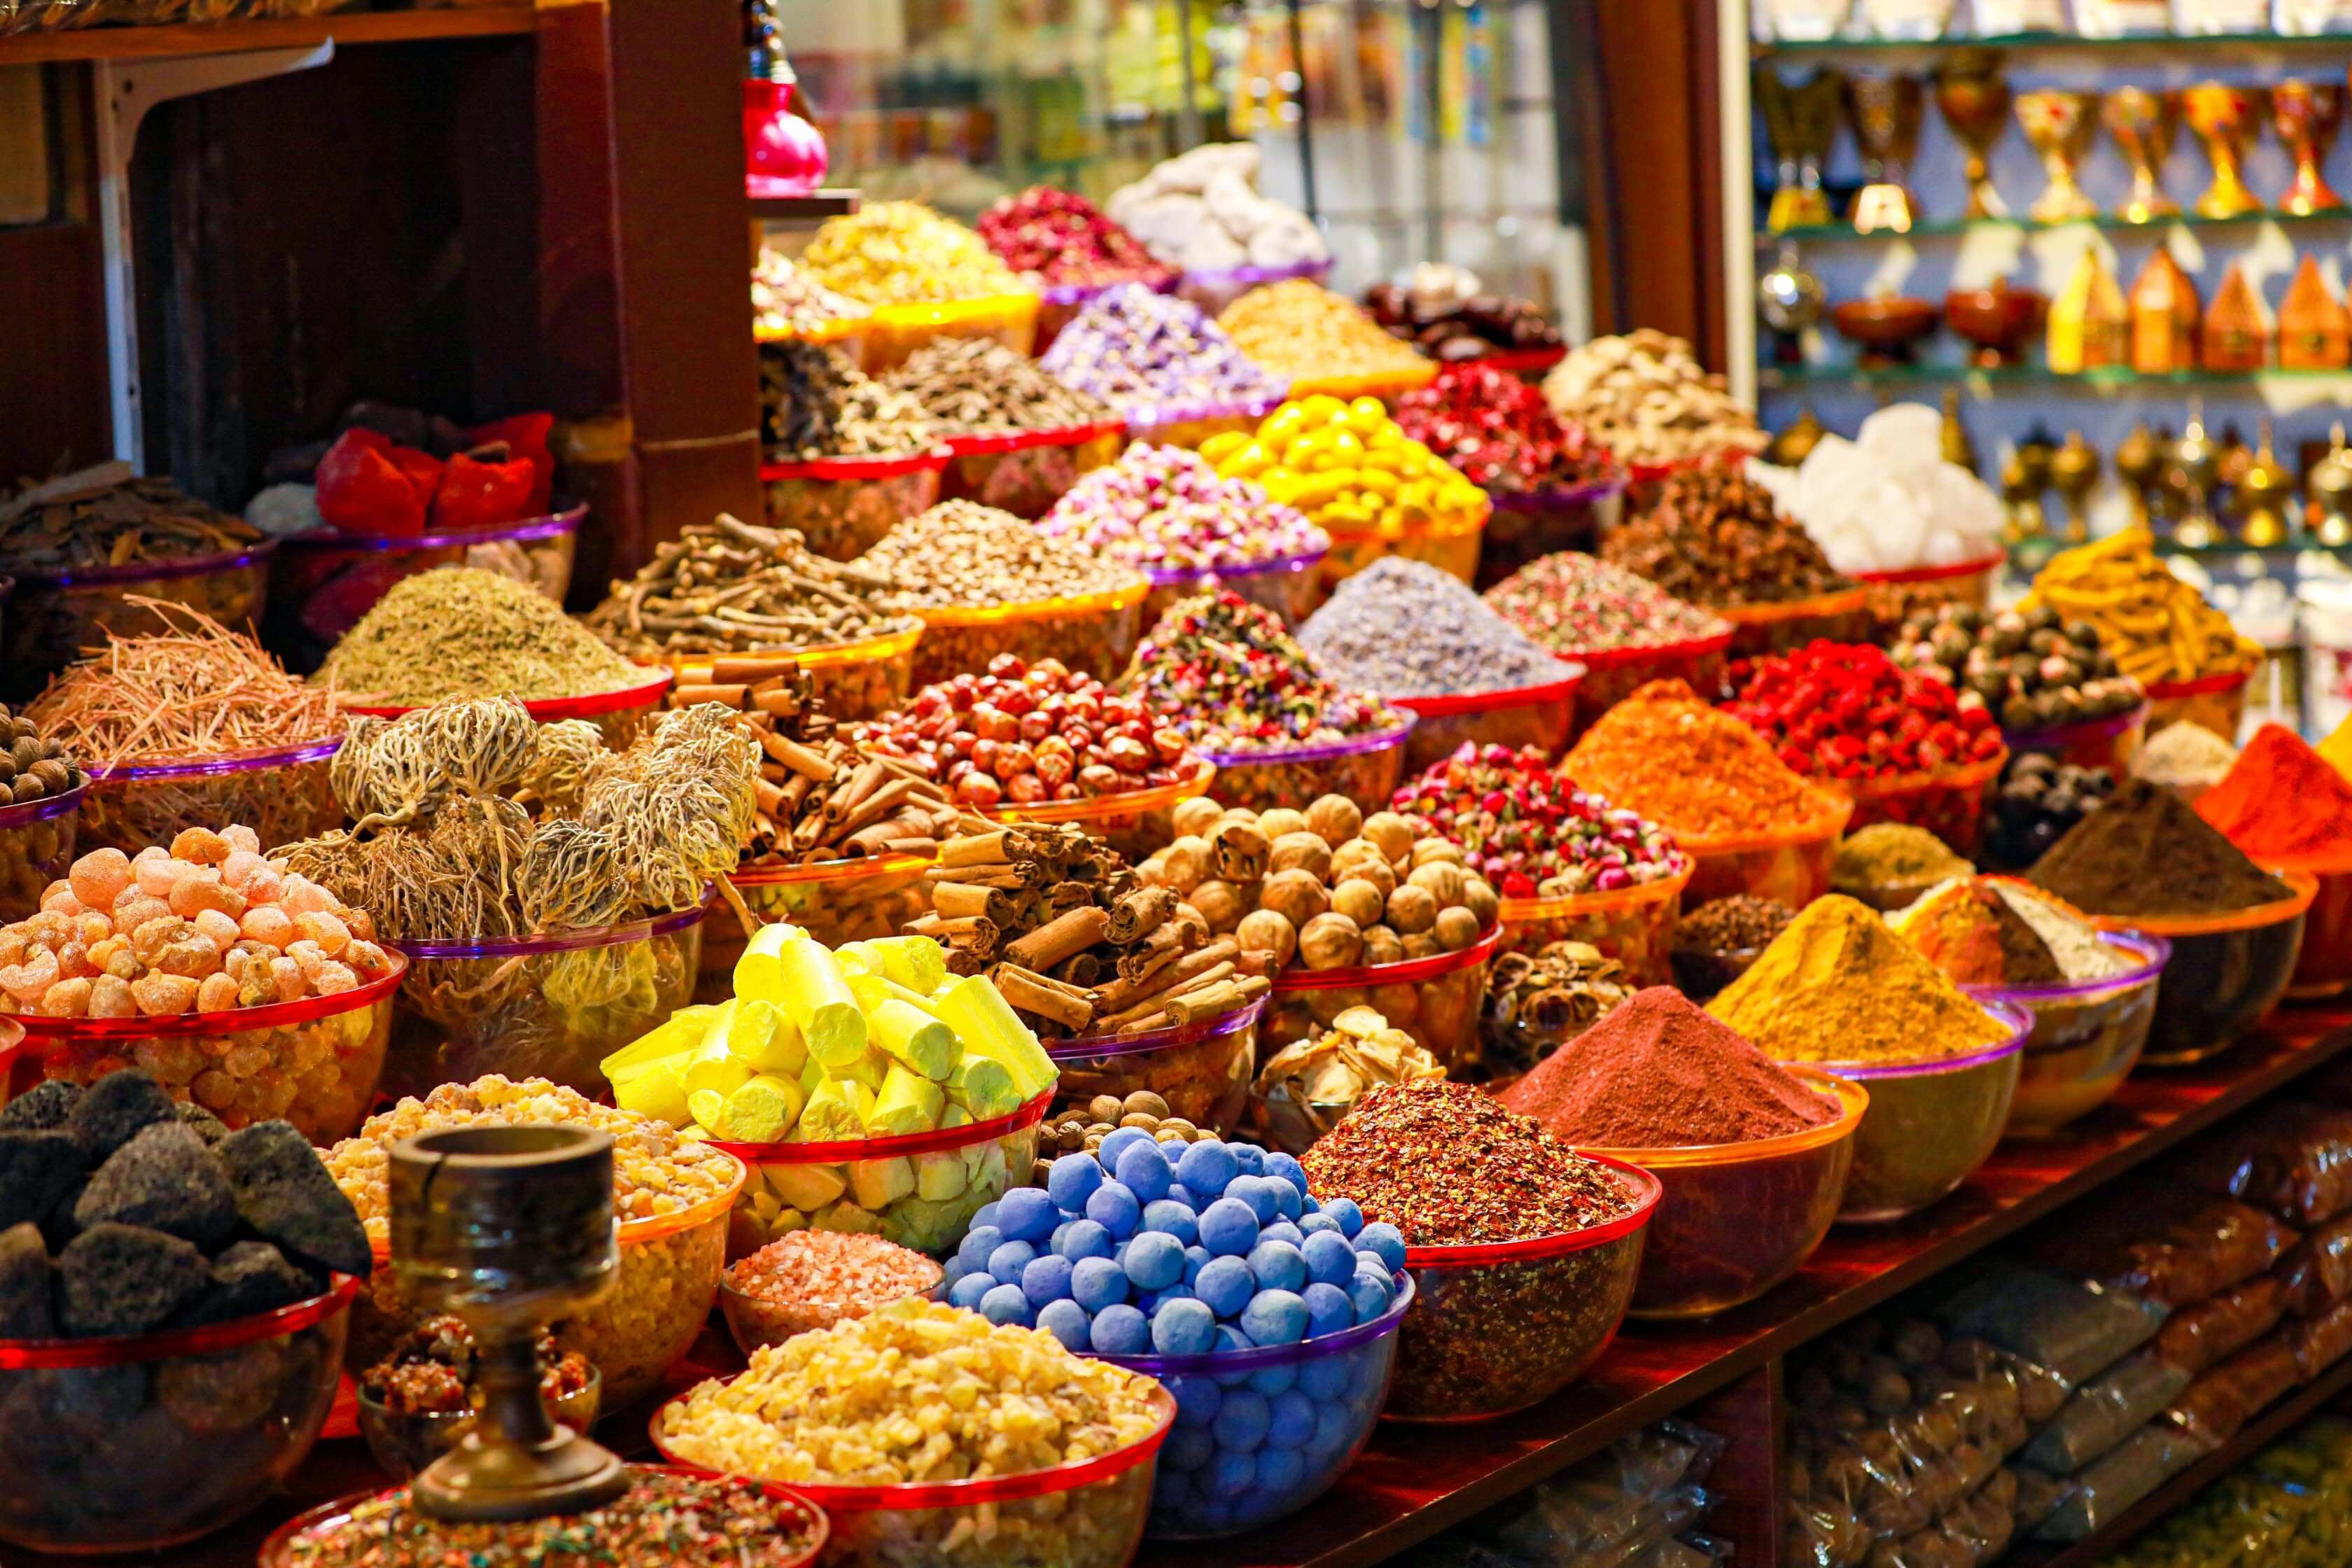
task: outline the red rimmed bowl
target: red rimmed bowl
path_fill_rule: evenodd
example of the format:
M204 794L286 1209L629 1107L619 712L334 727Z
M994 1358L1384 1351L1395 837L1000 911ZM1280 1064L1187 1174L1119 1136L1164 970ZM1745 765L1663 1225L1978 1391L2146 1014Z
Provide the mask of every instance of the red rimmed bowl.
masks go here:
M1390 706L1409 711L1418 719L1407 743L1405 771L1416 774L1469 742L1481 747L1496 743L1515 750L1532 747L1555 762L1566 747L1585 670L1581 665L1561 659L1558 677L1534 685L1506 689L1433 696L1390 696L1383 699Z
M1586 671L1571 721L1571 742L1602 713L1648 681L1680 679L1700 692L1717 688L1735 632L1727 624L1723 631L1677 642L1646 646L1570 651L1553 648L1554 657L1581 664Z
M1990 605L1993 586L2008 559L2005 547L1987 556L1951 564L1849 574L1868 589L1868 607L1885 641L1889 639L1909 617L1948 603L1967 605L1982 610Z
M1078 426L1047 429L950 437L946 443L953 455L942 473L939 494L943 500L968 500L1030 521L1043 516L1085 473L1115 460L1125 444L1125 420L1114 418Z
M1973 860L1980 837L1983 813L1989 795L2011 755L2005 749L1993 757L1930 772L1885 775L1871 779L1821 781L1849 794L1854 799L1854 811L1846 826L1849 833L1877 823L1895 823L1919 827L1932 834L1960 857Z
M760 476L765 498L765 518L770 526L799 530L813 553L845 562L863 553L898 522L927 510L940 499L944 473L953 456L942 446L919 452L761 464Z
M1269 1047L1276 1047L1307 1037L1317 1025L1328 1026L1350 1006L1370 1005L1451 1069L1475 1060L1481 1005L1495 953L1501 949L1506 931L1500 920L1463 949L1390 963L1324 970L1290 969L1276 977L1264 1030ZM1326 1128L1276 1114L1268 1131L1279 1145L1297 1154ZM1290 1102L1266 1100L1270 1113Z
M2175 722L2187 721L2198 723L2235 746L2240 739L2253 669L2185 680L2147 683L2146 689L2149 706L2146 731L2151 735Z
M571 719L586 719L598 724L607 748L625 749L660 706L676 676L666 668L656 676L632 686L610 691L562 698L524 700L521 704L536 722L545 724ZM415 710L415 706L349 706L346 711L391 720Z

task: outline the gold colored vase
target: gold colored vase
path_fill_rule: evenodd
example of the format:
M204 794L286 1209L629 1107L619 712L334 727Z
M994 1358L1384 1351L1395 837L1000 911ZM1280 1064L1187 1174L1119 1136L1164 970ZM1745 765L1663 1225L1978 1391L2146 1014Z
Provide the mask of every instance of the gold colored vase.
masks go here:
M2245 184L2242 168L2248 146L2259 133L2264 94L2261 89L2222 83L2204 83L2181 89L2181 102L2186 121L2204 144L2213 169L2213 181L2194 204L2197 214L2210 218L2230 218L2262 211L2263 205Z
M2052 373L2069 374L2122 366L2128 359L2129 313L2123 292L2113 274L2108 271L2095 246L2084 247L2066 285L2049 309L2045 363Z
M2116 214L2131 223L2143 224L2179 215L2179 207L2161 188L2161 171L2175 140L2179 118L2179 104L2171 93L2159 89L2124 87L2108 91L2103 101L2104 123L2132 169L2132 191Z
M2008 207L1989 179L1989 154L2007 126L2012 103L2011 90L2001 74L2005 57L1997 49L1957 48L1945 56L1935 72L1937 104L1951 133L1965 152L1968 196L1965 216L1970 220L2008 217Z
M1845 105L1868 183L1855 195L1850 218L1856 232L1908 232L1914 221L1915 205L1906 186L1907 165L1916 154L1924 113L1925 91L1920 78L1897 72L1887 76L1855 76L1846 81Z
M2280 210L2300 216L2340 208L2345 201L2326 184L2321 170L2345 115L2344 88L2334 84L2289 79L2276 84L2270 92L2271 119L2275 134L2291 152L2296 167L2294 181L2279 204Z
M2098 208L2077 183L2077 169L2087 153L2096 125L2097 94L2054 89L2041 89L2016 95L2016 114L2027 138L2042 159L2050 184L2030 208L2030 216L2044 224L2095 218Z
M1832 219L1828 198L1822 187L1822 168L1834 139L1843 86L1842 74L1826 67L1800 83L1790 84L1769 68L1759 68L1754 78L1755 97L1765 121L1768 142L1776 164L1776 186L1767 216L1770 232L1825 225Z

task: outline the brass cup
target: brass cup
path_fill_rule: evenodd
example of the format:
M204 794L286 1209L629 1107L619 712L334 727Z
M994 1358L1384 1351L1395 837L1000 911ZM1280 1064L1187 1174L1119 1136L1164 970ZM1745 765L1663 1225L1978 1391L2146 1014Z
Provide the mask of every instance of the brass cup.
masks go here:
M2291 151L2296 169L2292 184L2279 203L2280 211L2302 216L2341 208L2346 203L2326 182L2321 170L2345 114L2344 88L2335 84L2287 79L2272 87L2270 94L2271 119L2275 134Z
M2194 203L2197 214L2210 218L2231 218L2262 211L2263 205L2245 184L2242 166L2248 145L2258 135L2265 94L2262 89L2219 83L2204 83L2183 89L2180 95L2185 120L2204 145L2214 172L2211 183Z
M2097 93L2042 88L2017 95L2014 107L2022 130L2042 161L2050 183L2030 209L2030 216L2040 223L2061 223L2097 216L2097 206L2078 184L2077 169L2088 152L2096 125Z
M2174 143L2179 121L2179 106L2172 94L2162 89L2132 86L2115 89L2104 96L2103 121L2132 170L2132 191L2116 214L2129 222L2141 225L2179 215L2179 205L2161 189L2161 171Z
M1897 72L1888 76L1854 76L1846 81L1845 106L1869 183L1856 195L1852 210L1852 222L1857 232L1906 232L1912 226L1916 206L1906 184L1907 164L1915 157L1924 116L1925 92L1920 78Z
M1937 106L1965 154L1968 197L1965 216L1970 220L2006 217L2009 210L1989 178L1989 155L2007 126L2012 102L2011 90L2002 76L2003 57L2000 50L1965 47L1949 51L1935 72Z

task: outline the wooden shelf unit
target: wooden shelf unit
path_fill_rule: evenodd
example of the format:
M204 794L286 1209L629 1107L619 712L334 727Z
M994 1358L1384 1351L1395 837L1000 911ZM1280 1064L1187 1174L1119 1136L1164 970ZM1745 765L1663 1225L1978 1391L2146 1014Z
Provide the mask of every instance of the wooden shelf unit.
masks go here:
M339 46L527 35L538 29L537 11L529 4L498 4L393 12L347 12L297 18L271 18L143 26L104 26L0 36L0 64L150 59L313 46L331 39Z

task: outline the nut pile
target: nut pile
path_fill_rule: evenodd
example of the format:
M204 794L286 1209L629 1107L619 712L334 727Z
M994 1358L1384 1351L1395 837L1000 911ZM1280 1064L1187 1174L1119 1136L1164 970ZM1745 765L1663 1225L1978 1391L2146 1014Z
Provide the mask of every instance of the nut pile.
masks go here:
M1246 565L1328 549L1329 537L1297 509L1275 501L1251 479L1222 478L1212 464L1193 450L1139 443L1131 444L1117 461L1086 474L1035 526L1041 532L1159 574Z
M1087 305L1056 337L1039 361L1041 367L1066 384L1109 405L1132 423L1155 424L1199 411L1251 407L1280 399L1288 384L1245 356L1228 335L1193 304L1133 283L1115 286Z
M1293 1041L1270 1057L1253 1086L1272 1116L1289 1114L1311 1118L1326 1131L1372 1089L1446 1076L1446 1068L1405 1030L1393 1026L1374 1007L1359 1005L1343 1009L1328 1026L1317 1024L1307 1037Z
M1760 950L1778 937L1794 917L1795 910L1778 901L1743 894L1714 900L1700 905L1682 918L1676 929L1677 945L1724 952Z
M782 336L824 327L836 321L862 319L871 313L869 306L815 282L780 251L763 247L753 268L751 285L756 331L763 335Z
M1985 704L1974 691L1956 693L1949 685L1902 666L1875 646L1817 641L1784 655L1734 661L1726 670L1727 709L1771 742L1784 764L1807 776L1853 781L1934 772L1994 759L2002 750L2001 735Z
M918 398L897 385L869 379L839 350L814 342L790 341L761 345L761 437L769 460L784 464L833 458L913 454L933 446L944 433Z
M1437 567L1402 556L1387 556L1343 582L1297 633L1299 641L1333 679L1397 698L1518 690L1561 680L1574 672L1486 604L1466 584Z
M1300 277L1244 293L1219 315L1218 324L1244 353L1275 375L1294 381L1361 377L1417 379L1429 374L1430 361L1383 330L1362 308L1311 280Z
M1423 444L1482 489L1513 494L1566 489L1595 482L1611 469L1610 460L1577 425L1562 425L1538 389L1507 372L1475 363L1446 364L1429 385L1405 394L1398 402L1396 422L1406 436Z
M2030 752L2015 756L2003 772L1991 799L1979 860L1988 869L2021 870L2032 865L2077 824L2113 796L2118 782L2107 768L2063 763L2045 754Z
M1487 604L1540 644L1561 655L1685 643L1727 634L1727 622L1666 593L1636 574L1579 552L1561 552L1536 559L1486 592Z
M1443 364L1475 360L1504 352L1559 347L1561 337L1531 301L1486 292L1475 274L1449 263L1424 263L1415 267L1408 281L1376 284L1366 290L1363 301L1374 319L1386 330Z
M1108 216L1127 227L1157 258L1190 273L1214 272L1244 267L1276 268L1323 258L1329 254L1312 221L1297 209L1263 196L1255 190L1261 154L1254 142L1206 144L1157 164L1140 180L1114 193L1108 203Z
M1396 791L1392 810L1466 852L1466 866L1508 898L1555 898L1646 884L1676 876L1690 863L1662 826L1574 786L1540 752L1468 743Z
M826 219L810 241L800 265L814 283L873 306L983 299L1023 291L1020 280L973 231L917 201L889 201L866 204L855 213Z
M1055 1157L1063 1154L1095 1152L1112 1131L1131 1127L1147 1132L1159 1143L1185 1143L1214 1140L1217 1133L1169 1114L1170 1107L1162 1097L1149 1090L1135 1090L1125 1096L1097 1095L1081 1106L1073 1106L1053 1115L1041 1126L1038 1154L1032 1179L1033 1184L1044 1185Z
M1636 573L1678 598L1709 608L1806 599L1852 586L1800 525L1780 510L1769 489L1735 470L1708 468L1669 479L1654 508L1614 531L1601 544L1601 559Z
M1251 434L1223 433L1202 443L1202 451L1223 477L1254 479L1276 501L1296 507L1336 537L1394 536L1427 528L1440 519L1468 518L1489 504L1476 486L1424 446L1404 435L1379 398L1367 395L1348 403L1335 396L1318 395L1283 405Z
M632 658L649 658L667 654L720 654L825 646L884 635L913 626L913 618L887 610L882 602L901 585L869 566L825 560L808 552L798 531L751 526L722 512L712 523L688 525L678 540L657 545L654 557L629 582L614 582L609 596L585 617L585 624L614 649Z
M1112 594L1140 586L1134 568L1099 557L1043 532L1013 515L968 500L945 501L895 526L857 560L900 585L878 601L890 609L908 611L959 607L991 608Z
M1346 689L1320 675L1311 658L1274 614L1227 591L1184 599L1168 610L1141 642L1121 684L1201 749L1213 752L1265 752L1392 730L1401 721L1377 696Z
M1062 430L1115 421L1118 416L1102 400L1054 378L1034 361L990 338L941 338L928 342L886 377L886 386L912 399L933 420L941 435L1001 435L1024 431Z
M1154 258L1139 241L1082 195L1046 185L1034 185L1017 194L1003 197L977 218L978 236L1013 269L1044 286L1090 287L1131 281L1160 290L1173 284L1177 270Z
M0 705L0 739L5 739L5 749L0 749L0 788L17 805L68 793L88 783L88 774L59 741L49 735L28 714L12 714L6 705Z
M2098 628L2087 620L2066 622L2051 604L1990 614L1970 605L1948 604L1906 621L1894 648L1894 662L1937 682L1957 688L1979 700L2009 730L2037 731L2115 717L2137 708L2145 695L2138 680L2121 673Z
M1545 379L1542 392L1561 419L1578 423L1621 463L1638 466L1676 463L1733 452L1754 453L1767 443L1751 413L1729 394L1723 377L1704 372L1689 342L1649 328L1627 335L1599 337L1573 350Z

